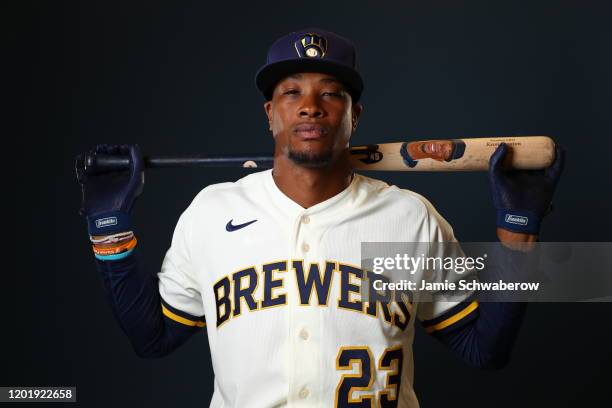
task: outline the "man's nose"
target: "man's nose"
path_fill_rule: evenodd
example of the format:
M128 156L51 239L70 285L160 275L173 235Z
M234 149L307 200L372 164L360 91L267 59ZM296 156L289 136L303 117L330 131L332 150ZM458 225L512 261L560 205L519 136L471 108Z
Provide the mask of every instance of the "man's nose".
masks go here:
M303 98L303 102L299 110L299 117L310 117L314 118L323 117L324 113L317 95L311 95L305 95Z

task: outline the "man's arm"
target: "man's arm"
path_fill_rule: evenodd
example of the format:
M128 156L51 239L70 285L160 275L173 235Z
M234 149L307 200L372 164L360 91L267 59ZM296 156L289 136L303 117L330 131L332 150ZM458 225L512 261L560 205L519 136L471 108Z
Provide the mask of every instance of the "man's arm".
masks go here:
M84 160L78 156L76 164L77 177L82 189L82 201L81 214L86 216L90 239L93 245L96 267L102 276L109 304L120 326L129 338L137 354L143 357L158 357L167 355L183 343L204 325L204 318L193 316L174 308L163 300L159 290L164 287L170 300L178 302L183 300L181 283L169 289L160 283L160 278L143 270L140 266L136 238L131 230L131 211L144 186L144 168L142 155L137 145L98 145L89 155L110 154L130 156L130 166L129 170L99 174L87 174ZM182 278L184 266L190 263L183 250L185 243L181 228L177 227L178 232L173 239L173 246L166 257L169 262L162 267L164 280L185 282ZM193 309L200 309L201 300L196 293L189 304L182 302Z
M472 365L482 368L494 369L503 368L509 361L511 352L526 311L526 303L498 302L482 302L465 323L452 328L451 330L434 332L433 336L449 347L463 359Z
M171 353L205 325L203 318L193 317L174 308L162 300L158 287L158 278L154 275L148 273L140 267L139 254L136 249L131 255L121 260L111 261L103 261L96 258L96 267L102 277L106 291L108 301L119 324L130 340L137 355L146 358L162 357Z
M464 360L474 366L489 369L497 369L502 368L509 362L512 350L527 309L527 304L523 302L503 302L491 300L490 293L484 293L485 297L476 292L467 300L456 305L433 320L422 322L425 330L446 345ZM532 254L527 251L512 250L503 244L492 248L486 270L481 271L477 280L482 283L512 280L527 267L533 264Z
M509 361L512 349L527 309L526 303L518 302L501 302L492 300L490 292L484 293L484 297L478 292L472 294L465 300L454 305L450 308L443 304L439 307L447 309L431 318L431 309L420 313L421 324L427 332L450 348L461 358L472 365L481 368L496 369L504 367ZM534 262L531 253L513 250L503 245L492 247L486 269L480 272L477 280L481 283L510 280Z
M490 159L489 179L493 200L497 213L497 235L507 254L502 257L506 263L497 267L496 273L507 279L530 263L521 261L534 247L537 241L541 220L550 209L553 194L563 169L564 161L564 152L557 147L555 162L547 169L540 171L508 172L503 169L502 164L508 149L505 144L501 144ZM522 302L481 302L456 323L447 326L443 329L431 331L433 335L472 365L483 368L502 368L508 363L513 345L526 312L527 304ZM451 319L463 310L467 310L468 301L456 306L438 320ZM441 328L445 325L436 322Z

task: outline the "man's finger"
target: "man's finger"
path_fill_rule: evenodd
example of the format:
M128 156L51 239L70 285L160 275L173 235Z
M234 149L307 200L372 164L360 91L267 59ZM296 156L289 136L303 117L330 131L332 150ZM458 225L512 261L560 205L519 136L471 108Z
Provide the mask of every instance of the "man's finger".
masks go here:
M500 175L503 170L502 167L503 161L507 153L508 148L505 143L501 143L492 155L489 161L489 171L495 175Z
M555 160L552 165L545 169L545 173L548 178L552 180L558 180L563 170L565 162L565 150L561 146L557 145L555 149L555 153L556 155Z

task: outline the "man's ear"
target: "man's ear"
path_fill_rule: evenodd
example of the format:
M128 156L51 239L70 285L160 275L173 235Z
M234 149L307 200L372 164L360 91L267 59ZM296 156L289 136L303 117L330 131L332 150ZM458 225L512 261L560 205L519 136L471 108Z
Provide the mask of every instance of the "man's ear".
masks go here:
M272 101L268 101L264 103L264 109L268 119L269 125L269 130L272 130Z
M363 106L359 103L357 103L352 106L352 128L353 132L355 131L357 127L358 121L363 111Z

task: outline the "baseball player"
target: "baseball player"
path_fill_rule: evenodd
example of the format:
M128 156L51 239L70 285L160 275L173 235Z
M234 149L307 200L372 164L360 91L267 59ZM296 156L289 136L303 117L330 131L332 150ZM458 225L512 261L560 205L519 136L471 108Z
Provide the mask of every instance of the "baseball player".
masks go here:
M113 311L139 357L159 357L169 354L196 333L206 329L216 378L210 407L419 407L413 387L412 341L417 323L470 363L480 367L502 367L507 361L526 306L520 303L480 303L473 293L457 300L422 303L405 297L386 302L360 296L371 274L360 267L360 243L373 241L442 243L456 243L452 228L423 196L353 172L348 161L349 140L359 123L363 82L357 69L355 48L349 40L331 32L315 28L290 33L272 44L265 64L256 74L256 85L265 97L264 108L275 143L273 169L253 173L237 181L206 186L180 216L168 251L158 274L143 270L130 216L135 201L143 189L143 158L137 145L98 145L92 153L130 155L131 170L82 178L83 204L98 269L102 275ZM508 148L502 144L491 157L489 177L497 218L497 235L507 245L537 241L540 221L549 208L564 160L560 149L553 165L544 171L507 172L500 166ZM517 224L506 221L508 213L528 218L528 223ZM455 251L449 244L446 256Z

